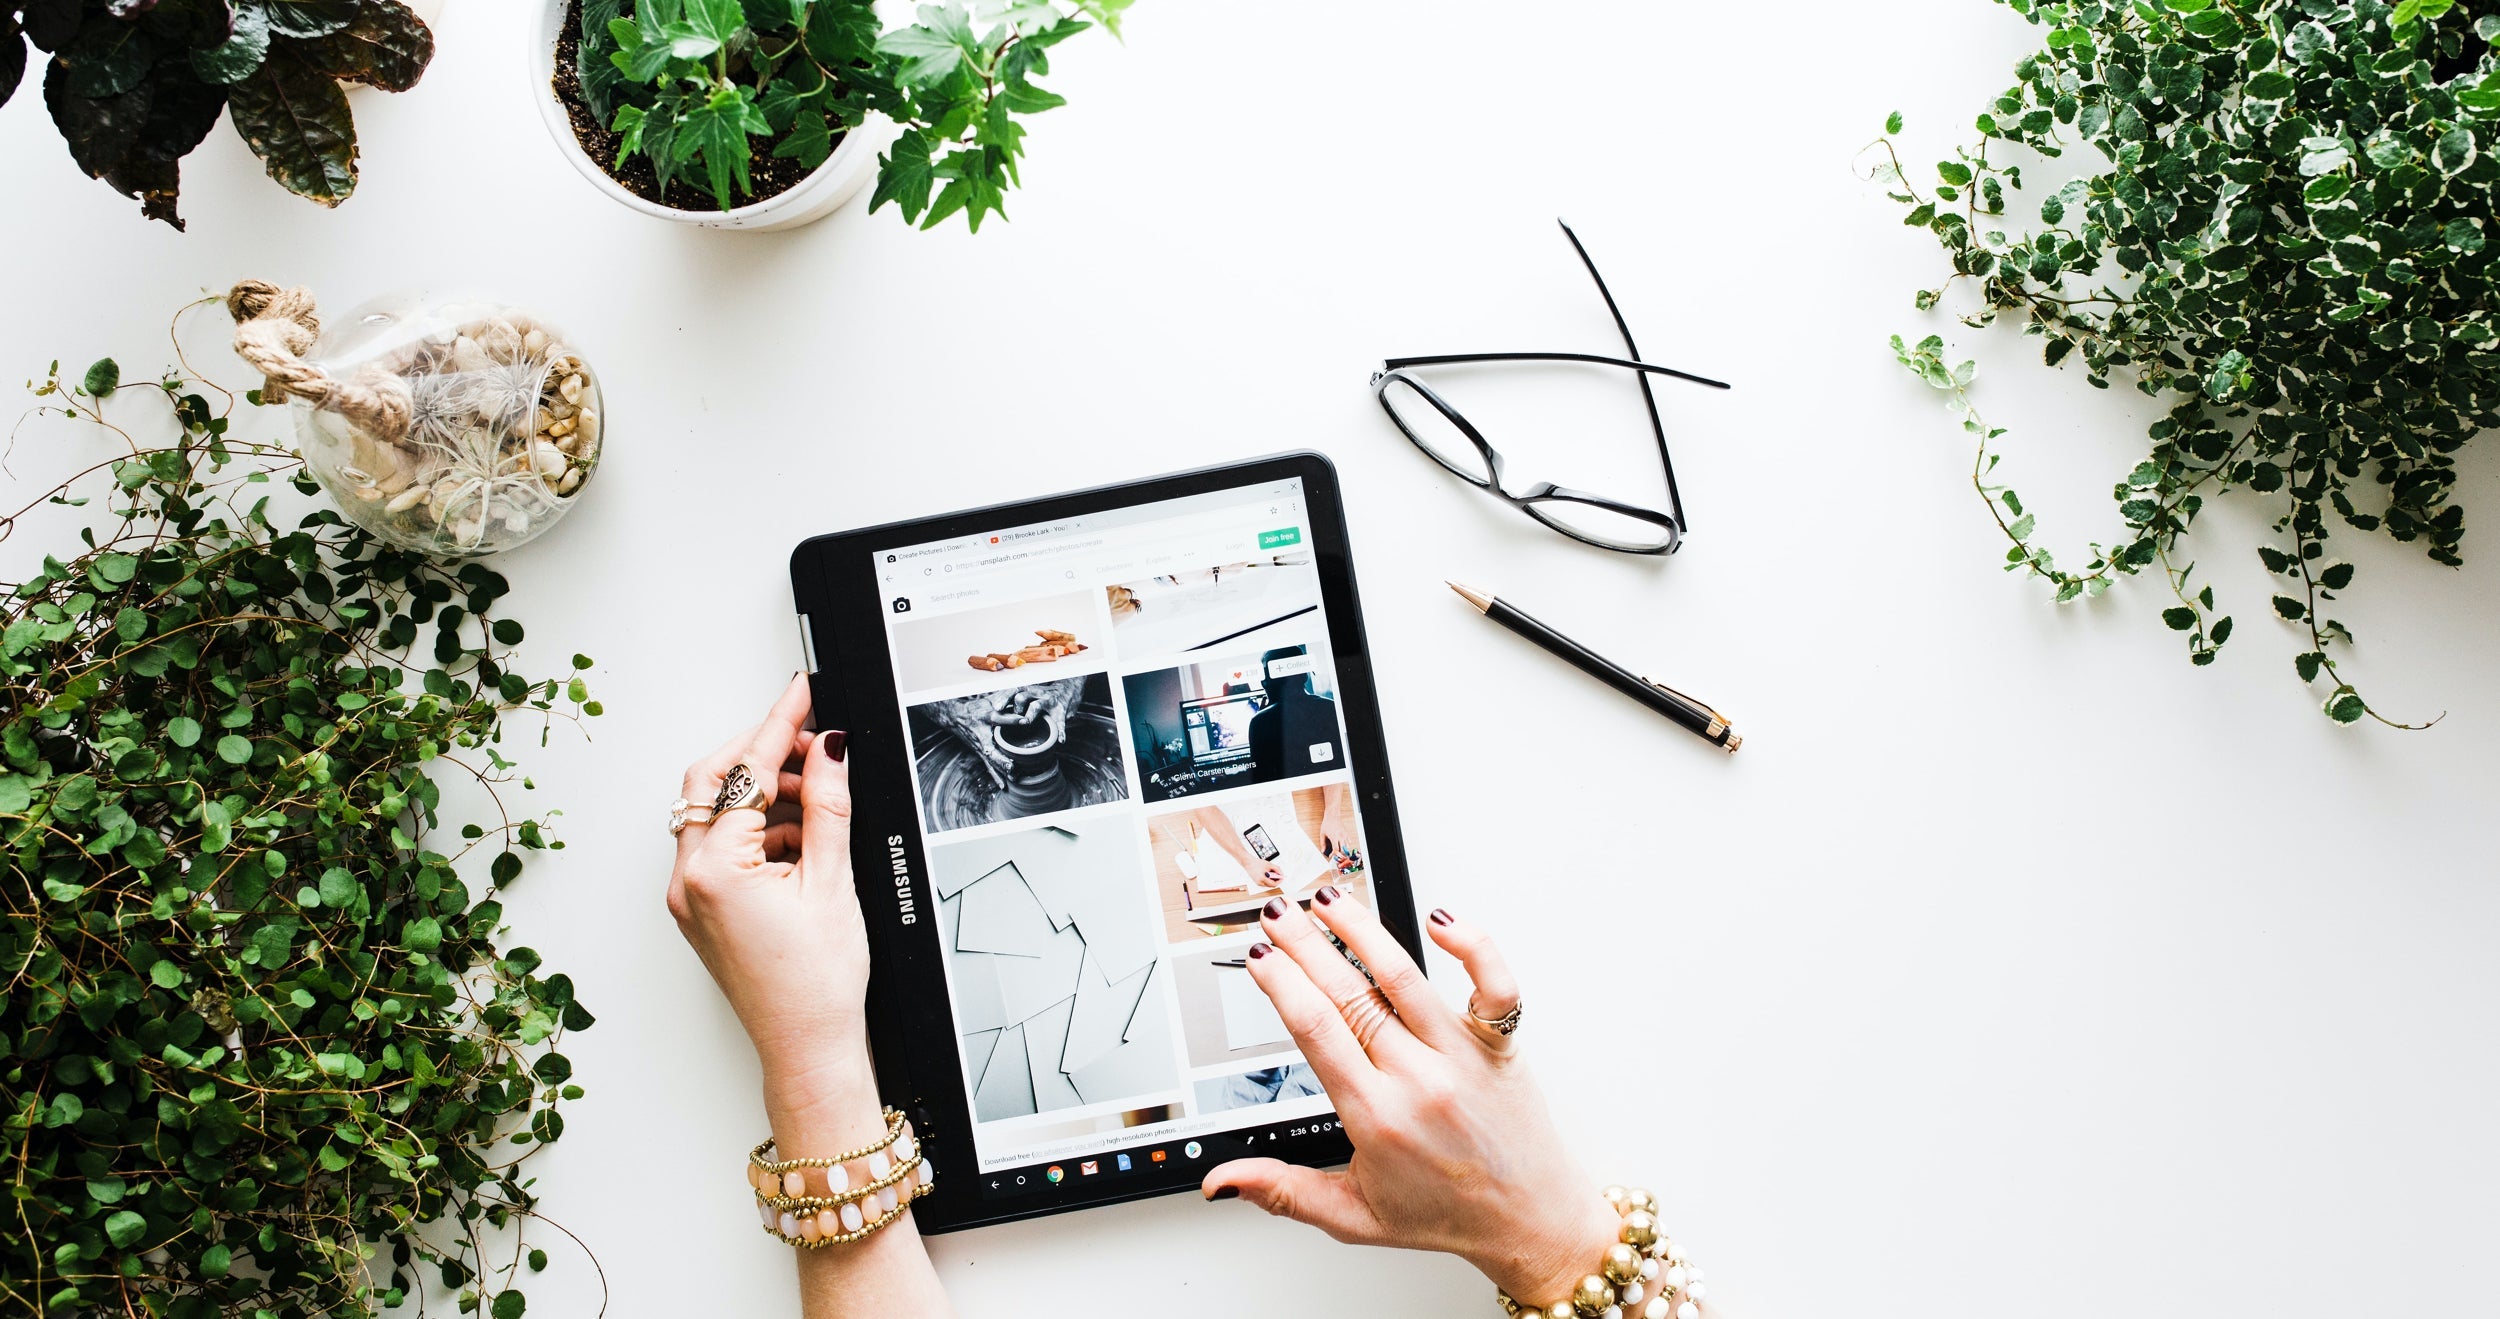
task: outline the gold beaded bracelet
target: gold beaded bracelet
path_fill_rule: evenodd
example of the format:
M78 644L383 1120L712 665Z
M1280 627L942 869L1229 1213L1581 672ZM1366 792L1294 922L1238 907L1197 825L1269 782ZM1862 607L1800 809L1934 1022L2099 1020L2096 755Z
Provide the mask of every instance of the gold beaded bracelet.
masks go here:
M1609 1248L1598 1272L1583 1276L1569 1298L1543 1306L1522 1303L1497 1289L1496 1298L1505 1314L1515 1319L1699 1319L1705 1291L1700 1270L1687 1265L1680 1247L1657 1231L1654 1196L1644 1189L1607 1186L1601 1194L1622 1218L1618 1242Z
M786 1243L810 1249L859 1241L889 1225L932 1188L933 1173L900 1111L885 1109L886 1134L882 1141L835 1156L777 1160L766 1157L777 1145L770 1137L750 1150L747 1174L765 1232ZM806 1172L822 1168L823 1194L811 1193ZM861 1162L866 1178L854 1186L846 1164Z

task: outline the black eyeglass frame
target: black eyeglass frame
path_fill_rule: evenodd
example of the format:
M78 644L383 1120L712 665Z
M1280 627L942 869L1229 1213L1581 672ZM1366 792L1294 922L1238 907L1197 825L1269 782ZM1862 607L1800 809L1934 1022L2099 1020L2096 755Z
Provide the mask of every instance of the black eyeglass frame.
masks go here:
M1655 374L1723 390L1728 383L1638 360L1640 354L1616 303L1588 253L1567 222L1557 221L1601 293L1626 349L1627 357L1565 352L1470 353L1390 358L1370 378L1376 399L1402 433L1428 457L1457 477L1504 500L1541 524L1576 541L1615 552L1663 556L1678 551L1687 526L1661 416L1648 377ZM1573 362L1630 369L1642 392L1669 492L1669 511L1661 511L1544 481L1515 494L1504 480L1504 458L1472 423L1408 369L1429 366L1526 361ZM1464 436L1478 452L1488 476L1455 465L1417 435L1385 393L1392 382L1411 389ZM1654 544L1613 540L1570 527L1539 508L1556 502L1584 504L1661 528L1661 539Z

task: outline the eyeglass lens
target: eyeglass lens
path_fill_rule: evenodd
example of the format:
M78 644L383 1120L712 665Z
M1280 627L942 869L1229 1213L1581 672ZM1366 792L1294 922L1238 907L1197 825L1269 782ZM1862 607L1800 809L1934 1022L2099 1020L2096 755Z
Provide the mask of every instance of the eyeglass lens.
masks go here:
M1481 484L1492 482L1493 475L1481 451L1467 435L1415 387L1402 378L1392 377L1381 388L1380 397L1410 439L1444 466Z

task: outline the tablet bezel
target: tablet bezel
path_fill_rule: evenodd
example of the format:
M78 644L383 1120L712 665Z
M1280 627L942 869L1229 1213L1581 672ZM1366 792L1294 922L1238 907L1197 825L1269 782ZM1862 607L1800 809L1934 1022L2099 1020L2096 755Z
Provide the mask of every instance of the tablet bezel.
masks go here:
M1207 1170L1226 1159L1254 1155L1314 1166L1342 1164L1353 1152L1332 1111L1272 1128L1264 1122L1193 1138L1203 1153L1100 1179L1077 1179L996 1198L986 1196L971 1137L970 1100L963 1084L911 774L911 743L894 680L873 554L886 549L1287 479L1300 478L1365 838L1365 865L1379 919L1421 964L1421 943L1336 473L1325 456L1302 451L814 537L793 550L791 576L818 727L845 729L853 795L853 863L872 953L867 1022L880 1093L886 1102L911 1116L939 1176L913 1213L921 1232L938 1233L1195 1189Z

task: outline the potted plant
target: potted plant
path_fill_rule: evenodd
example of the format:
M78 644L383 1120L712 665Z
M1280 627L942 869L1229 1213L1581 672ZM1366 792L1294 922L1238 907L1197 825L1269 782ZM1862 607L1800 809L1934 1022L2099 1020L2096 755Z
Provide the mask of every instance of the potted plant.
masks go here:
M1950 258L1951 274L1915 296L1921 311L1967 291L1970 327L2008 319L2042 340L2045 364L2078 361L2090 386L2126 385L2167 404L2140 459L2110 488L2121 522L2114 537L2060 563L1999 465L2003 433L1975 411L1972 362L1953 364L1943 336L1892 340L1899 360L1944 395L1973 441L1970 480L2003 532L2005 569L2042 580L2059 602L2097 598L2120 578L2158 569L2168 593L2161 616L2198 665L2212 664L2234 627L2189 551L2191 531L2209 501L2234 494L2271 518L2254 554L2276 581L2265 613L2290 633L2292 669L2332 720L2417 727L2374 708L2342 668L2354 637L2334 615L2357 570L2333 554L2329 535L2382 534L2450 567L2462 562L2464 447L2500 420L2500 248L2490 242L2500 184L2500 16L2454 0L2365 0L2333 5L2292 0L2167 0L2123 6L2092 0L2003 0L2047 33L1976 124L1979 139L1914 178L1893 148L1901 116L1888 121L1878 170L1911 226L1931 232ZM2046 159L2083 146L2095 152L2026 206L2018 194Z
M1065 103L1033 82L1048 71L1047 49L1097 23L1116 35L1125 0L984 0L920 6L917 22L882 33L871 0L542 0L534 48L542 117L568 159L604 194L645 215L707 227L773 230L805 225L833 212L875 176L872 211L890 202L925 229L961 212L974 231L1015 183L1025 130L1016 119Z
M177 211L180 161L206 137L223 112L279 184L324 206L336 206L356 188L357 140L342 81L402 92L416 84L433 56L433 35L416 10L393 0L0 0L0 104L9 101L29 73L29 45L51 57L41 62L44 101L80 169L140 202L144 215L184 228Z

